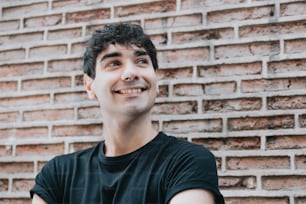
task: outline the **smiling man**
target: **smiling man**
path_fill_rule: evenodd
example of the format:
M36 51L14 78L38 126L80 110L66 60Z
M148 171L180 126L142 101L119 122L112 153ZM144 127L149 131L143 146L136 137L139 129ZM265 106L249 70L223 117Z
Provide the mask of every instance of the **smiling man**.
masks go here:
M34 203L63 203L140 204L179 204L183 203L202 204L223 204L224 200L218 188L218 180L215 159L211 152L201 146L177 139L162 132L158 132L153 128L151 118L151 110L154 104L158 91L157 77L155 72L158 67L155 48L149 37L145 34L140 26L131 24L108 24L103 29L96 31L88 42L86 51L84 55L84 82L89 98L98 100L103 118L103 128L102 135L104 140L95 146L88 149L69 154L58 156L48 162L37 176L35 185L30 192Z

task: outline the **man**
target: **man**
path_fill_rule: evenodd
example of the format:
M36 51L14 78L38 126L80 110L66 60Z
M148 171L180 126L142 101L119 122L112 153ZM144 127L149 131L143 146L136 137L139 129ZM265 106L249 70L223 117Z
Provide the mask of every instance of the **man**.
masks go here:
M33 203L92 203L113 204L117 203L124 204L147 204L151 203L160 204L178 204L182 203L203 204L224 203L223 197L219 191L215 158L208 150L199 145L189 143L155 130L152 125L150 112L158 92L157 76L155 72L158 67L155 48L149 37L145 34L140 26L131 24L110 24L95 32L89 41L84 56L84 82L89 98L98 100L103 118L102 142L91 148L73 153L56 157L48 162L36 178L36 183L30 193L33 198Z

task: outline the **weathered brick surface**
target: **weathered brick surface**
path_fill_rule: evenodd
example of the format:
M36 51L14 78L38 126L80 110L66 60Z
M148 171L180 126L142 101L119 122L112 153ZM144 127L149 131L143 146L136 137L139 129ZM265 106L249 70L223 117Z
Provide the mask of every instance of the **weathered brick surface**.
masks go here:
M285 135L283 136L269 136L267 137L266 148L275 150L276 149L298 149L305 148L306 146L306 139L305 135Z
M201 144L211 150L255 150L259 150L260 148L260 138L258 137L233 137L229 138L196 138L192 139L192 142L199 144Z
M230 170L240 170L261 169L288 169L290 168L290 164L289 157L282 156L274 157L268 156L270 157L231 157L227 158L227 168Z
M152 111L154 128L201 145L213 151L216 157L220 187L227 204L306 204L305 192L306 146L306 97L305 93L306 77L306 23L305 19L306 1L302 0L265 1L259 0L149 0L141 2L137 0L123 1L101 0L15 0L0 0L0 203L12 204L31 203L28 192L34 181L34 175L41 170L48 160L56 155L77 151L94 145L102 139L103 118L100 112L97 101L89 100L83 86L82 57L87 41L92 32L107 23L116 22L132 22L143 26L157 47L160 68L157 73L159 80L159 91L156 105Z
M161 13L175 11L176 5L176 1L174 0L168 0L166 1L159 1L147 3L143 3L129 6L121 6L115 7L115 16L118 17L130 16L135 15L153 13Z
M35 17L29 17L24 19L24 27L29 28L35 28L49 26L53 26L58 25L62 23L62 16L61 14L57 14L55 15L51 15Z
M255 189L256 187L256 178L253 176L242 176L237 177L229 176L227 177L220 177L219 182L220 187L226 189Z
M261 179L263 179L263 189L270 190L279 190L283 189L288 190L306 190L306 176L298 175L293 176L287 175L285 176L265 176Z

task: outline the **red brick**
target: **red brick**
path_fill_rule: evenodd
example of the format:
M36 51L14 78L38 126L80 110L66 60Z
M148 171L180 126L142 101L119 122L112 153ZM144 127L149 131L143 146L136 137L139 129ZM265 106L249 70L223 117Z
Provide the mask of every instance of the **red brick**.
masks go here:
M264 170L271 169L290 169L290 161L289 157L283 156L257 156L251 157L228 157L226 162L227 164L227 169L230 170L249 170L260 169Z
M306 169L306 155L297 155L299 156L295 156L295 164L297 169Z
M34 179L13 179L12 190L14 192L27 192L33 187L35 183Z
M298 95L294 96L280 96L268 97L267 100L267 108L270 110L275 110L294 109L305 109L306 107L306 96L302 95Z
M162 46L167 45L168 41L168 38L167 33L158 33L160 34L156 34L150 35L150 38L154 45L157 46Z
M48 31L48 35L47 39L50 40L55 40L62 39L60 40L67 39L71 40L75 38L80 38L82 35L82 28L80 27L78 28L63 29L59 30L52 30Z
M2 13L4 18L5 17L17 17L15 16L21 17L27 15L34 14L40 12L44 12L48 10L48 2L41 2L39 3L34 3L22 5L9 7L4 7Z
M195 42L211 40L226 39L232 39L234 36L234 30L231 28L222 28L220 29L213 29L192 31L178 32L174 32L172 35L172 42L175 44L179 44L191 42Z
M11 31L18 30L20 27L20 21L18 20L10 20L6 21L0 21L0 31Z
M74 7L91 6L98 4L98 5L104 1L102 0L87 1L73 0L64 0L66 1L60 0L53 0L52 3L52 9L56 10L57 9L69 8Z
M299 149L306 148L306 139L305 135L285 135L283 136L268 136L266 140L266 148L269 149L275 150L288 149Z
M76 75L75 78L75 82L74 87L78 87L79 86L84 87L83 74L81 75Z
M55 78L38 79L34 79L26 80L22 81L22 85L21 86L22 90L47 90L52 89L52 90L56 89L65 88L70 88L71 86L71 78L69 77L57 77Z
M268 63L268 73L271 74L283 73L294 72L305 72L306 70L306 60L304 59L295 59L293 60L274 61Z
M306 39L296 39L292 40L285 40L285 53L291 54L296 53L301 53L306 52Z
M201 25L202 23L202 14L194 14L192 15L185 15L181 16L167 17L151 19L145 19L144 26L145 29L155 29L166 28L183 27L190 26Z
M208 22L209 24L216 23L221 23L239 21L248 20L263 19L267 19L274 15L274 6L262 6L260 7L243 8L235 9L218 11L214 11L208 12L207 16Z
M153 107L152 112L154 114L167 114L165 115L172 114L193 114L197 113L198 106L196 101L189 101L185 102L180 102L162 103L158 103Z
M280 52L280 47L279 42L274 41L270 41L268 42L255 42L247 44L226 45L218 46L215 47L215 58L218 59L236 58L240 57L261 56L271 56L278 55Z
M203 91L204 85L202 84L175 84L173 88L173 94L176 96L202 96L204 93L204 89Z
M58 109L44 110L26 111L24 112L23 116L23 120L26 121L46 121L65 120L73 120L74 118L74 110L72 109L67 108L65 109Z
M20 173L33 173L34 169L34 163L32 162L0 162L0 167L1 165L0 172L1 173L13 174Z
M83 66L83 60L80 58L71 58L73 59L55 60L48 61L48 66L47 71L50 72L69 72L82 70Z
M82 43L73 43L71 47L71 54L75 54L82 55L83 57L83 52L84 54L86 47L86 43L84 42L80 42Z
M184 133L201 132L221 132L222 130L222 120L220 119L205 119L201 120L194 120L180 121L176 120L170 121L164 121L163 124L163 130L166 132L182 134Z
M20 45L21 43L38 42L43 40L43 32L33 32L31 33L26 33L10 35L6 35L0 36L0 45L7 45L18 44Z
M82 150L92 147L98 143L99 142L78 142L76 143L71 143L69 146L69 152L73 152Z
M17 81L1 81L0 84L0 92L2 93L13 92L17 91L18 83Z
M251 62L253 63L233 64L224 64L209 66L199 66L198 69L198 76L207 78L211 77L228 76L235 76L252 75L256 75L261 74L262 70L262 66L261 62Z
M61 14L58 14L54 15L50 15L35 17L25 18L24 21L24 27L27 28L35 28L40 27L51 26L60 25L62 22L62 16Z
M261 197L255 196L257 197L251 196L247 196L249 197L237 197L235 198L231 197L227 197L225 198L226 204L257 204L261 203L266 204L289 204L289 198L287 197L277 197L273 196L273 198L269 197Z
M37 47L30 48L29 55L30 58L48 58L61 57L66 54L67 54L67 46L65 45L53 45L49 46L45 46Z
M47 162L48 161L38 161L37 168L37 172L40 172Z
M48 95L34 95L32 96L28 95L30 96L18 97L14 97L0 98L0 106L3 107L15 107L33 105L48 104L50 101L50 96Z
M78 102L78 103L89 100L87 96L87 94L84 90L84 92L80 92L66 93L61 93L55 94L54 98L54 102L57 103L73 103Z
M12 146L10 145L0 145L0 157L5 156L11 156L12 154Z
M244 3L247 1L245 0L225 0L227 1L221 0L182 0L181 3L181 8L184 9L200 8L204 8L214 6L223 6L237 4Z
M4 77L21 76L26 76L31 75L42 74L44 65L43 62L38 62L36 63L31 63L13 64L8 64L0 65L0 77Z
M101 135L102 133L102 125L100 124L91 124L89 125L70 125L64 126L66 125L58 126L54 126L52 132L52 136L84 136Z
M306 196L302 197L301 195L300 197L296 197L294 202L296 203L294 204L305 204L306 202Z
M306 114L301 114L303 115L299 115L299 126L303 128L306 127Z
M253 25L249 25L241 26L239 29L239 36L242 37L256 37L276 35L287 34L293 34L304 33L306 32L305 21L294 21L294 22L274 23L265 24Z
M160 84L159 89L158 97L168 97L169 95L169 87L166 85L161 85Z
M66 23L71 23L88 22L92 20L105 19L111 18L110 17L110 9L108 8L102 8L98 9L92 10L81 11L70 13L66 13Z
M51 156L59 155L64 153L64 143L58 143L56 144L34 144L30 145L30 144L21 145L17 145L16 148L16 155L19 156L40 156L53 155Z
M100 109L98 106L94 106L96 107L82 107L77 110L78 119L102 119L102 117Z
M170 63L179 62L183 62L190 61L194 62L195 61L199 61L208 60L209 58L209 48L207 47L198 47L196 48L180 49L170 50L160 51L158 54L158 58L161 60L159 61L163 63L172 62Z
M25 50L23 49L17 49L13 50L8 50L0 51L0 61L5 62L3 61L8 61L15 60L16 58L16 56L18 56L18 60L22 60L25 59Z
M263 92L284 91L293 90L304 89L306 85L306 78L300 78L296 77L292 78L287 77L289 78L274 79L268 80L261 79L257 80L243 80L241 83L241 88L242 92L246 93Z
M306 176L304 175L288 175L284 176L263 176L262 179L263 189L268 190L306 190Z
M48 128L46 127L30 127L28 128L20 128L4 129L0 129L0 138L4 138L6 139L12 137L14 137L18 139L33 138L40 138L45 137L45 139L48 135Z
M146 3L142 2L141 4L137 4L126 6L121 6L115 7L115 17L122 17L150 13L162 13L174 11L176 10L176 0L169 0L165 1L159 1Z
M8 184L8 180L6 179L0 179L0 192L3 192L8 191L8 187L9 189Z
M1 112L0 115L0 122L16 122L18 120L19 114L18 112Z
M255 150L259 150L260 148L260 138L258 137L232 137L228 138L193 138L192 141L193 143L200 144L206 147L211 150Z
M256 187L256 177L252 176L241 176L237 177L231 176L227 176L225 177L220 177L219 180L219 186L221 189L240 190L255 189Z
M1 203L6 204L30 204L32 203L32 199L30 198L0 198L0 203L3 204Z
M230 118L228 120L228 130L233 131L251 130L272 129L284 129L293 128L294 126L294 116L292 115L281 115L277 116L257 117L250 117Z
M216 162L217 170L220 171L221 171L222 165L222 158L218 157L215 158Z
M176 79L187 78L191 78L193 74L193 70L192 67L180 67L180 68L158 69L157 72L156 71L159 80L168 79Z
M235 82L224 82L222 83L213 83L205 84L204 89L205 87L205 95L225 95L232 94L236 92L237 86Z
M284 3L280 5L280 16L290 16L305 15L306 6L306 2L304 1L299 1L295 2L289 3Z
M217 100L207 100L203 101L203 112L228 112L239 111L243 111L260 110L262 106L262 103L261 98L237 98L237 99Z

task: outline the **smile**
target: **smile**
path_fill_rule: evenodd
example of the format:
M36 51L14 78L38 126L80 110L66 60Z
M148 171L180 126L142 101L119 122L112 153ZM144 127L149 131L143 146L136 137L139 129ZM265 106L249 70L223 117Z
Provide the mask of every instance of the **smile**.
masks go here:
M145 89L137 88L131 88L129 89L124 89L117 91L118 93L123 94L135 94L140 93Z

